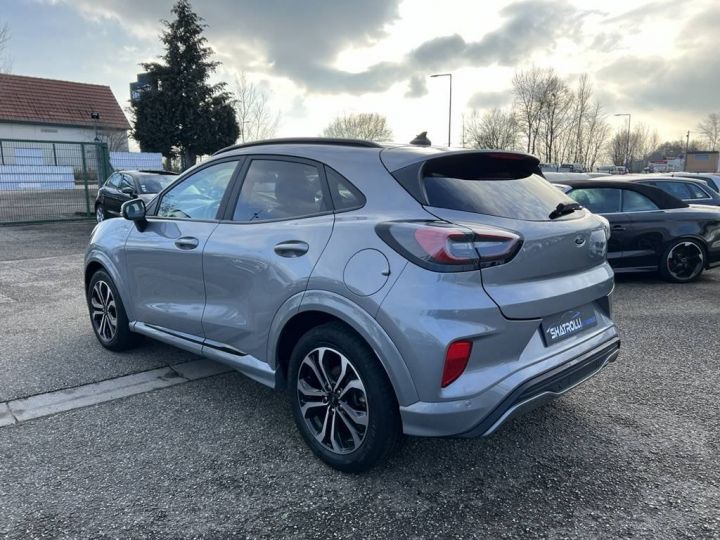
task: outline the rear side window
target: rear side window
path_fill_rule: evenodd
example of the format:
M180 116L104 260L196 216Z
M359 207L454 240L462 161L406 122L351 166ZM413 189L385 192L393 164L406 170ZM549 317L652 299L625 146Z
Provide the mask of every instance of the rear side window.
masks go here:
M365 198L360 191L341 175L329 167L325 167L326 175L331 195L336 211L346 211L362 207L365 203Z
M695 184L689 184L688 182L687 187L689 189L690 193L692 199L705 199L710 198L708 194L700 187Z
M537 169L528 165L528 161L521 157L500 158L489 155L462 155L430 160L426 163L422 171L422 180L426 199L430 206L502 217L534 221L548 221L550 213L561 203L572 203L571 199L536 173ZM572 219L576 217L569 213L564 219Z
M602 214L611 213L617 213L621 211L621 190L614 188L585 188L581 189L576 189L570 192L569 196L584 207L594 213Z

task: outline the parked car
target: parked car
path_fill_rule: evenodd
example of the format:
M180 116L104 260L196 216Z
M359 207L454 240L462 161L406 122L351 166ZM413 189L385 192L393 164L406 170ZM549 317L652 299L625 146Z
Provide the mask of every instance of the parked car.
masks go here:
M521 153L450 150L417 146L385 147L365 141L325 139L284 139L230 147L187 172L146 206L142 198L123 204L124 219L100 223L93 232L85 259L85 281L92 328L101 344L110 350L126 350L141 334L230 365L269 387L287 390L297 427L314 453L331 466L346 471L363 471L386 457L402 435L475 437L491 434L511 417L560 395L596 373L619 355L619 341L610 311L613 273L606 260L608 222L586 211L539 176L538 159Z
M703 181L711 188L716 192L720 192L720 173L716 174L706 173L678 172L669 174L673 177L683 177L690 178Z
M113 173L99 189L96 197L95 208L96 221L100 222L108 218L120 216L120 207L124 202L136 198L140 198L149 203L157 194L172 183L177 177L176 173L166 171L124 170Z
M706 183L701 180L683 177L676 177L661 175L625 175L621 177L623 181L637 182L656 187L677 198L689 204L698 204L714 206L720 206L720 194L709 187Z
M551 183L557 183L562 182L565 180L574 180L589 179L592 177L587 173L565 172L543 172L543 176Z
M663 278L671 282L688 282L697 279L704 270L720 264L720 209L708 206L690 205L656 187L633 181L600 179L580 181L563 181L563 189L568 195L587 209L604 217L610 222L611 236L608 246L608 260L616 272L634 272L659 271Z

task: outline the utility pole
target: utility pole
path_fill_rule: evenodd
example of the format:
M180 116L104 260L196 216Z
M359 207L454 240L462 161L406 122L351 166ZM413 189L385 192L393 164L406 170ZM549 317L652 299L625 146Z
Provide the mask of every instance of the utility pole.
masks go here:
M684 165L683 170L687 172L688 155L689 147L689 138L691 131L688 130L686 136L686 144L684 160Z
M431 78L442 77L449 77L449 98L448 121L448 147L452 146L451 145L451 129L452 107L452 73L443 73L439 74L434 74L430 76Z

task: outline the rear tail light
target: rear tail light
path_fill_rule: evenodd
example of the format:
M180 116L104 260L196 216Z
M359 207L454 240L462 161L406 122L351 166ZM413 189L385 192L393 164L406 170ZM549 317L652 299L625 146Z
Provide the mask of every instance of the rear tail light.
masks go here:
M448 347L445 360L441 384L443 388L447 386L459 378L464 371L467 365L472 349L472 342L464 340L454 342Z
M515 233L494 227L473 225L461 226L439 221L399 221L381 223L376 226L377 233L387 244L404 257L421 267L438 272L455 272L473 270L503 264L511 260L518 252L522 243L521 237Z

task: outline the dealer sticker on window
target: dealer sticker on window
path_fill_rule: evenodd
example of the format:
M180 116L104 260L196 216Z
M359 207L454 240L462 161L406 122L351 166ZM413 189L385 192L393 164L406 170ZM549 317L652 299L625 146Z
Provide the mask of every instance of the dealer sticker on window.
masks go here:
M549 346L563 340L578 334L589 328L593 327L597 325L597 316L593 307L588 305L561 313L547 318L543 320L542 327L546 345Z

